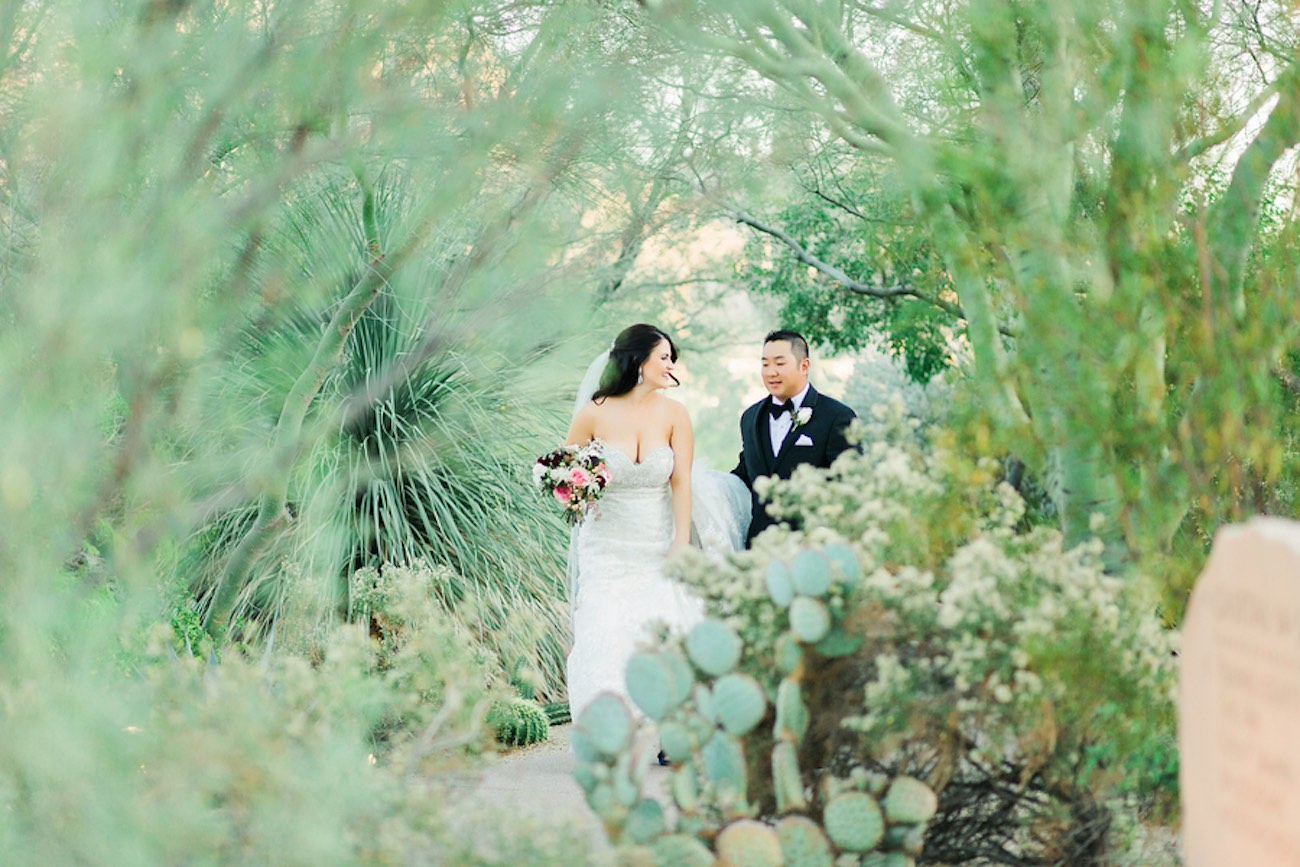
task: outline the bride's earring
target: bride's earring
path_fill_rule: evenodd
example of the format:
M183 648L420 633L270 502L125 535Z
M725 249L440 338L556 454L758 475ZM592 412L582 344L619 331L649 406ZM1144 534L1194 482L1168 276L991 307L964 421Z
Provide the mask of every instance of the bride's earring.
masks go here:
M637 384L641 384L644 380L643 374L639 369L637 380Z

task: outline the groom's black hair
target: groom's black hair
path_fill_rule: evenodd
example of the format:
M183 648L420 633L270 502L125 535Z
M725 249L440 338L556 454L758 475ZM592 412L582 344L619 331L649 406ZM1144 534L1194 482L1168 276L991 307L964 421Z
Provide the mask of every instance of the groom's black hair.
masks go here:
M809 349L807 341L802 335L795 331L782 329L769 332L764 340L764 345L774 341L788 341L792 347L797 362L809 357Z
M610 349L610 357L602 376L600 386L592 396L592 400L598 402L602 399L629 393L638 383L639 369L646 361L655 347L665 340L669 343L671 359L676 362L678 358L677 345L667 333L655 326L639 322L625 329L617 336Z

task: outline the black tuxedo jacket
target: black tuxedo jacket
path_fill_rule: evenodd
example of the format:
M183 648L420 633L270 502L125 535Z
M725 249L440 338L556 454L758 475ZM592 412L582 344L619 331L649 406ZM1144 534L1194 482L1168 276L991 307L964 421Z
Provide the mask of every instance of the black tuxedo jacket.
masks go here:
M839 454L851 447L845 436L847 427L856 416L852 409L840 402L822 395L810 386L800 409L811 408L812 414L807 424L793 429L783 442L778 453L773 456L770 439L769 396L745 409L740 421L742 448L737 465L732 471L750 488L753 505L753 516L747 537L747 544L763 530L775 523L762 507L753 491L753 481L761 476L774 475L782 479L789 478L796 466L806 463L827 469Z

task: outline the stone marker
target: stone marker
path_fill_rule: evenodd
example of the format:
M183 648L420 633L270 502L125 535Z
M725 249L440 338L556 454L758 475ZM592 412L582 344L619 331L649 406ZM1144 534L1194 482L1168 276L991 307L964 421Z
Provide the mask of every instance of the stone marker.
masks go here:
M1300 522L1262 518L1218 530L1208 563L1193 591L1182 634L1179 710L1183 850L1186 867L1293 867L1300 864Z

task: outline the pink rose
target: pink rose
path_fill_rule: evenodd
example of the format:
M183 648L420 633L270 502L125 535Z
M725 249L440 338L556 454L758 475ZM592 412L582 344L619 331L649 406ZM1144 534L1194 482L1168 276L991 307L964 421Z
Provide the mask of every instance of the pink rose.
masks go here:
M584 487L589 483L590 478L585 470L580 467L575 467L570 471L569 478L570 483L578 487Z
M556 487L553 492L554 495L557 500L566 505L571 501L571 491L567 485L561 484Z

